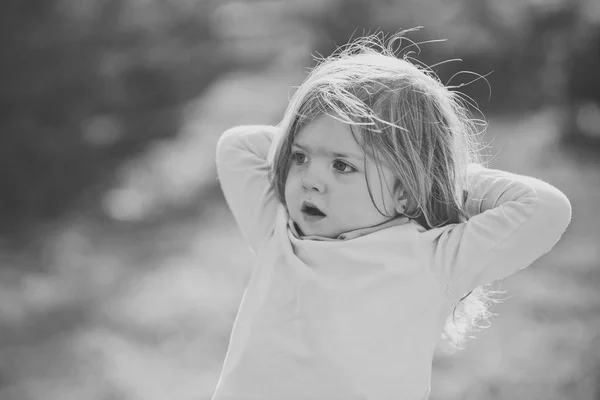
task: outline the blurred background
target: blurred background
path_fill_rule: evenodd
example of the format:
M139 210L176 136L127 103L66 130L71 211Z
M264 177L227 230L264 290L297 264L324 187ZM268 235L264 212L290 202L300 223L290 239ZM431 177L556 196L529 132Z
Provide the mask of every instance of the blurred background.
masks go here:
M431 399L600 399L600 169L600 2L593 0L245 0L3 0L0 4L0 128L0 400L77 399L106 400L209 399L217 382L235 315L249 274L251 256L224 202L215 174L214 151L216 140L225 129L238 124L274 124L279 121L295 86L301 83L316 54L326 55L351 38L376 31L390 32L424 25L424 29L408 34L413 41L448 39L445 43L423 44L417 58L429 65L460 58L435 68L443 81L458 85L476 78L459 71L473 71L488 77L465 86L463 91L475 99L491 124L484 137L494 167L541 177L563 190L572 201L573 223L554 250L525 271L501 283L509 299L496 307L493 328L478 333L467 349L452 356L438 354L434 361Z

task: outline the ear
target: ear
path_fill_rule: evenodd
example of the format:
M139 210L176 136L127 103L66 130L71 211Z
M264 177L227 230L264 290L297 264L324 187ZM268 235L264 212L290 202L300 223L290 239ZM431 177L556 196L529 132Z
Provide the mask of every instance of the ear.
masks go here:
M394 186L393 196L395 201L395 209L398 214L405 214L407 210L408 210L410 206L409 201L409 197L407 191L405 191L403 186L400 181L397 181Z

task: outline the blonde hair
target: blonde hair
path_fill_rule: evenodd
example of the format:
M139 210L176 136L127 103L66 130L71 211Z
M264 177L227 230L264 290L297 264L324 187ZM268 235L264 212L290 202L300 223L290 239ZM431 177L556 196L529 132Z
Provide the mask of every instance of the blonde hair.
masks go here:
M271 180L278 198L285 204L285 184L290 165L293 140L303 128L320 116L327 115L349 124L355 139L368 156L392 168L404 190L410 194L411 201L405 215L417 220L428 229L466 221L468 217L465 208L467 184L466 168L469 163L480 162L476 137L479 133L477 129L484 122L472 118L465 100L458 91L449 90L429 68L415 63L407 56L397 57L393 51L394 42L405 33L401 32L387 40L376 34L358 38L319 63L309 74L293 95L280 126L282 133L272 161ZM478 326L477 321L489 319L487 291L477 288L462 299L447 322L443 337L454 348L459 348L469 331Z

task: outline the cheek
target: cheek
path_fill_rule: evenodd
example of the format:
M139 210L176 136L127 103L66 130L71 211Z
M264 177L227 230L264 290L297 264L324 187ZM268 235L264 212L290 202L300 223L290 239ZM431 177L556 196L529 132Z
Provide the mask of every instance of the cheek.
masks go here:
M338 185L334 198L330 199L336 204L335 209L343 214L350 214L359 219L363 216L367 216L371 215L373 210L375 210L367 185L364 175L361 178L350 184ZM373 198L378 205L377 195L376 197L375 195L379 188L371 186L371 189L374 195Z
M372 196L372 202L367 189L367 196L373 207L388 213L392 212L395 206L393 199L393 190L394 180L390 171L381 171L381 177L376 170L369 173L369 185Z

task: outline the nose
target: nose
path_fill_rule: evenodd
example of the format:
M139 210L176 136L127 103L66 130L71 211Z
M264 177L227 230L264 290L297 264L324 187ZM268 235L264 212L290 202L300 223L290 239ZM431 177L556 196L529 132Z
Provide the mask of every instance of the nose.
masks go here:
M307 168L305 173L302 178L302 182L303 188L307 191L314 191L320 193L324 193L326 186L323 178L323 173L318 170L319 169L312 165Z

